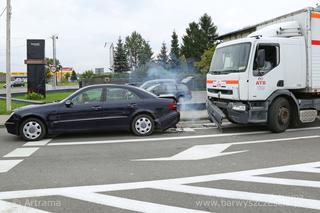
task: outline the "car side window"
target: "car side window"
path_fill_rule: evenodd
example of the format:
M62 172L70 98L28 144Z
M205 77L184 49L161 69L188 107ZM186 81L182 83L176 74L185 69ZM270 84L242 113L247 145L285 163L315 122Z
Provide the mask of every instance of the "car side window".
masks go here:
M103 102L103 100L104 100L102 95L103 93L103 88L101 87L99 88L94 88L85 90L76 95L72 100L73 104L86 104L90 103Z
M254 76L262 76L272 70L279 65L280 61L280 48L279 44L259 44L258 48L256 50L254 62L253 71ZM263 52L264 50L265 57L264 66L262 67L258 67L258 52L262 50Z
M127 101L136 100L140 99L138 95L131 91L127 89L123 88L118 88L114 87L116 88L107 88L106 93L106 100L107 102L112 101Z

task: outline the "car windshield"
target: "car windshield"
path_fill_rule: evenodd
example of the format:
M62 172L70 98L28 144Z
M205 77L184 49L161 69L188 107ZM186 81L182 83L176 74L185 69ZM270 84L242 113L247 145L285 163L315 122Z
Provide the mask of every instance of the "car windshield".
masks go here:
M216 49L210 68L210 73L215 74L220 74L245 71L247 67L250 51L251 47L251 43L239 43L241 44L236 44L219 48Z

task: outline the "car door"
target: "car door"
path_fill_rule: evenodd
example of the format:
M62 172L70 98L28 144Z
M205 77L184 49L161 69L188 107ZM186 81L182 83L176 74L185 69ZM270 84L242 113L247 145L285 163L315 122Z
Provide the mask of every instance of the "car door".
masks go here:
M283 68L280 59L280 45L276 43L259 43L256 48L254 62L252 70L249 73L249 82L251 82L249 85L249 90L248 92L250 100L266 100L272 93L278 89L282 89L284 87L284 83L283 79L284 75ZM258 67L257 60L258 62L258 55L261 50L263 55L264 61L264 66Z
M104 107L105 97L105 90L103 86L99 87L95 87L86 89L80 92L73 97L72 97L70 106L64 106L59 110L58 115L58 120L55 124L55 128L64 131L83 130L87 130L100 129L104 127L105 119Z
M112 86L113 87L106 87L106 95L105 112L108 119L108 126L112 129L118 129L129 128L131 120L132 115L138 108L141 100L138 95L134 93L134 92L127 88L120 87L116 87Z

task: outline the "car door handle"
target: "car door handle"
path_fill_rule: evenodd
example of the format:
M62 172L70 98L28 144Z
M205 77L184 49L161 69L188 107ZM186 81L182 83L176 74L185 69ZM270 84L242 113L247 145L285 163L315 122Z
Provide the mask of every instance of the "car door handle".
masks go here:
M93 106L92 109L95 110L101 110L103 108L100 106Z
M132 103L127 106L131 108L136 108L137 106L137 104L136 103Z

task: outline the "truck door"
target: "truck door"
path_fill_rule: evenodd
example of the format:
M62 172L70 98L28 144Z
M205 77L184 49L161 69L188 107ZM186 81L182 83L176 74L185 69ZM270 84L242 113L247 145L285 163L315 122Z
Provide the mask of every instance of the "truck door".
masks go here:
M254 56L253 65L251 70L249 70L249 100L265 100L275 91L280 88L284 87L284 83L285 83L283 78L284 74L281 68L280 57L280 45L276 43L258 43L255 51Z

